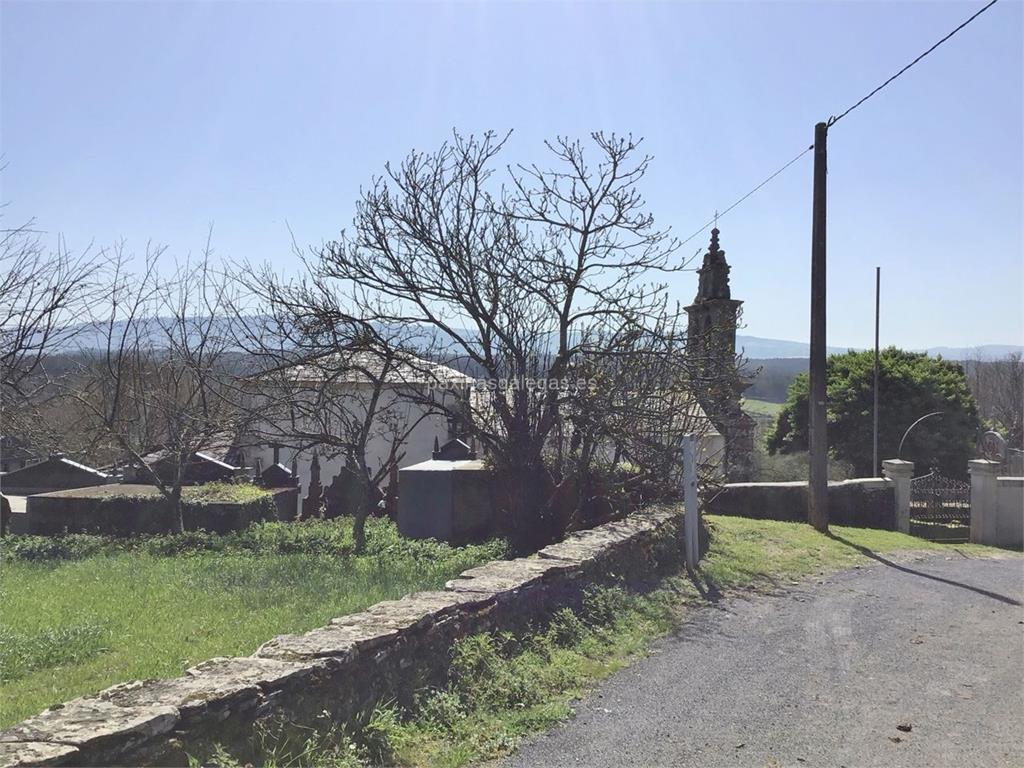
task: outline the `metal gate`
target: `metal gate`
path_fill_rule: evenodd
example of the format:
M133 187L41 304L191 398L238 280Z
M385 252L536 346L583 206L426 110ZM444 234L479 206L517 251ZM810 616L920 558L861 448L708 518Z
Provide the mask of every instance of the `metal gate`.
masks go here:
M910 506L910 534L932 540L954 542L965 542L969 540L970 530L970 484L942 476L933 470L930 474L911 479Z

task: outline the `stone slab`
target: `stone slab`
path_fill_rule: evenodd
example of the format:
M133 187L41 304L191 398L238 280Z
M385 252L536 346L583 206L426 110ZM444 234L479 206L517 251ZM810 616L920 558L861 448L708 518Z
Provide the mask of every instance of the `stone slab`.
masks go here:
M466 571L446 583L445 589L451 591L489 594L497 596L540 583L551 567L549 563L538 559L521 558L510 561L495 561Z
M393 641L403 634L424 629L439 620L460 612L472 611L487 603L491 596L465 596L446 592L437 591L416 593L397 600L381 602L362 612L333 619L329 625L300 634L278 636L260 646L255 655L263 658L295 660L322 658L351 659L358 653L367 652Z
M35 742L53 742L76 747L83 751L94 752L112 748L115 753L138 745L150 739L167 734L176 726L180 715L175 707L161 705L123 707L96 697L83 697L45 711L1 732L0 743Z
M50 742L33 742L0 742L0 768L21 768L25 766L45 766L73 764L79 751L75 746Z
M111 687L100 693L99 698L122 707L135 707L160 704L176 708L183 720L200 716L211 709L230 710L257 704L262 691L280 688L309 672L309 666L276 660L248 657L211 659L188 670L183 676L171 679L138 681Z

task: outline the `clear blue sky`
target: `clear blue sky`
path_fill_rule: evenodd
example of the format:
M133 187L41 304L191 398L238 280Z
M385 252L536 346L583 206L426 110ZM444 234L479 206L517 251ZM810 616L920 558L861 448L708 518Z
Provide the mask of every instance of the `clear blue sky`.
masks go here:
M653 3L97 3L2 2L2 191L7 225L32 216L51 237L61 232L73 248L123 238L140 252L151 239L180 254L200 250L211 221L218 255L292 263L288 224L302 244L319 243L350 223L358 187L411 148L434 149L457 127L464 132L513 129L507 160L543 160L542 138L602 129L643 135L655 161L643 188L656 219L684 238L812 141L814 122L840 112L979 8L981 2ZM883 342L910 347L1022 342L1024 336L1022 62L1023 25L1021 0L1003 0L916 67L834 127L829 137L829 344L869 346L872 339L874 266L883 268ZM807 339L812 161L809 155L721 221L722 243L733 266L733 295L746 301L746 334L802 340ZM672 286L679 299L692 299L697 279L688 272ZM706 245L703 235L688 250Z

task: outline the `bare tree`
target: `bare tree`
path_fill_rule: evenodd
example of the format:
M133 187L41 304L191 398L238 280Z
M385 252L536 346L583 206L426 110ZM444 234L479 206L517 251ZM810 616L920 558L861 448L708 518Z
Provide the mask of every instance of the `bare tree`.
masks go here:
M464 399L470 379L412 354L414 336L407 328L384 328L349 314L337 301L337 296L323 293L318 286L305 281L285 282L268 270L245 268L237 273L257 276L248 280L249 296L258 302L236 311L238 343L255 362L256 371L244 380L240 400L249 404L249 439L290 449L295 453L316 450L320 456L343 458L349 477L356 485L353 534L357 552L365 550L365 521L380 496L381 489L403 459L408 438L425 418L446 413L441 404L447 399Z
M1018 351L997 360L985 360L978 356L966 362L969 384L978 406L980 417L1002 431L1012 448L1024 449L1024 360Z
M184 528L182 493L196 453L239 432L243 411L232 401L232 346L222 327L227 298L225 285L216 278L210 267L209 247L198 262L179 265L173 275L165 279L156 270L164 249L149 250L136 273L130 272L132 258L119 248L114 255L108 317L98 326L99 348L82 348L77 368L63 393L83 413L83 426L98 440L107 441L128 465L159 489L171 508L171 527L180 533Z
M103 257L86 252L75 256L60 240L54 252L44 248L39 233L29 224L0 231L0 410L3 414L4 428L40 438L37 409L53 392L45 370L46 356L67 349L75 335L80 332L102 284Z
M580 478L581 466L567 472L566 451L552 444L559 435L578 451L584 444L578 431L586 417L593 426L603 418L599 406L608 394L586 384L562 385L573 372L628 361L638 338L656 339L675 322L666 312L665 287L651 277L683 268L673 257L677 244L655 225L637 188L650 163L633 138L592 134L591 148L563 137L547 144L554 166L546 171L536 165L508 167L506 185L495 186L493 165L506 140L489 133L480 138L458 136L434 153L413 152L396 168L390 166L360 197L352 230L320 249L315 279L324 296L336 291L352 299L350 313L377 327L416 327L436 345L443 359L459 364L487 382L489 396L473 404L469 430L493 460L510 531L524 549L559 536L567 520L556 508L564 485Z

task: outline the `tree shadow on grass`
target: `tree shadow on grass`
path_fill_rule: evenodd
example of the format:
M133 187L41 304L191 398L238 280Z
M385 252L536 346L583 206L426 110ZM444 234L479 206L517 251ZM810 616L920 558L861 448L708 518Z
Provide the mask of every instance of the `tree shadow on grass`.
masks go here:
M973 592L1010 605L1021 606L1021 602L1011 597L978 587L911 568L888 559L868 548L854 543L843 537L830 532L827 535L834 540L857 551L867 557L892 568L908 574L925 578Z

